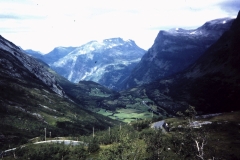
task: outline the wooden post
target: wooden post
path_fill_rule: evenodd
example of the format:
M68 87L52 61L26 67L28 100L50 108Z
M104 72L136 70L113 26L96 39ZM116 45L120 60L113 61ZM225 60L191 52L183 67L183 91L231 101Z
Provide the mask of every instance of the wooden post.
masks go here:
M49 136L51 139L51 132L49 132Z
M46 140L46 128L44 128L45 134L45 142Z

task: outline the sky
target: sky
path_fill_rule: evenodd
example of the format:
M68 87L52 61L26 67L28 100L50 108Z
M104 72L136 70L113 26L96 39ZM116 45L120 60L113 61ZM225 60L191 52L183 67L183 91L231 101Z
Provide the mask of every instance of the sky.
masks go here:
M7 39L24 49L32 49L46 54L56 47L80 46L90 41L95 40L100 41L104 39L119 37L126 39L133 39L139 47L147 50L152 46L157 35L160 30L168 30L172 28L178 28L191 29L196 28L202 25L207 21L219 18L230 17L235 18L240 10L240 0L0 0L0 34Z

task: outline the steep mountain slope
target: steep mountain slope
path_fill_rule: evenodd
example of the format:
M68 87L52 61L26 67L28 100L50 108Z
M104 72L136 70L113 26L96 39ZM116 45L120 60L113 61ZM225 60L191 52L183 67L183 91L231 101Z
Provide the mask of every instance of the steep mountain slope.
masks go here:
M207 50L194 64L183 72L168 78L157 80L155 82L138 87L127 92L132 91L131 95L135 97L140 97L145 95L147 98L151 99L158 108L159 112L163 109L173 114L189 105L192 105L196 107L198 111L209 112L221 112L226 111L239 110L240 102L239 96L240 94L240 63L239 65L240 57L240 11L237 18L233 23L230 29L221 36L219 40L210 47Z
M92 41L86 44L76 48L64 48L62 47L54 50L48 54L44 55L42 60L49 64L52 69L69 80L76 83L83 80L89 80L93 81L110 88L118 90L118 84L126 78L131 72L131 71L140 60L145 51L137 46L134 41L130 40L125 41L120 38L113 38L111 39L107 39L100 42L96 41Z
M44 128L51 132L52 137L59 136L66 136L91 133L93 125L97 129L103 129L118 122L84 109L85 105L80 103L78 105L69 99L58 83L54 75L48 71L46 67L34 59L27 55L15 45L2 37L0 37L0 96L0 149L1 151L5 144L11 144L24 143L27 139L39 136L44 135ZM80 90L78 87L76 90Z
M22 65L36 77L41 80L44 84L50 87L53 91L62 96L64 96L64 93L62 89L57 83L54 76L50 73L36 60L25 54L23 50L22 50L18 47L9 41L0 36L0 45L1 49L6 51L13 55L16 58L22 63ZM14 73L15 72L10 73L13 75ZM4 66L7 67L9 66ZM18 74L17 72L16 74Z
M223 19L218 19L207 22L202 26L196 29L192 30L186 30L179 28L174 29L167 31L160 31L158 35L155 40L154 44L142 58L138 65L134 68L130 76L123 82L122 87L124 89L151 82L157 79L167 77L176 73L183 70L188 67L198 59L210 45L214 43L222 34L224 31L228 30L232 23L233 19L227 18L221 18Z

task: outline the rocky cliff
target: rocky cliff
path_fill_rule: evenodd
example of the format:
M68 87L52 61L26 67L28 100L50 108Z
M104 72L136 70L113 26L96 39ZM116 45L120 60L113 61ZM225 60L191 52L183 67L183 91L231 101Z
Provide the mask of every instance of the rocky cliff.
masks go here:
M202 26L196 29L190 30L186 30L179 28L172 29L168 31L160 31L155 40L154 44L142 58L138 64L133 70L130 76L126 79L122 85L122 89L127 89L139 85L151 82L157 79L164 78L184 70L197 60L209 47L211 45L227 30L229 29L234 19L226 18L221 18L223 19L218 19L207 22Z

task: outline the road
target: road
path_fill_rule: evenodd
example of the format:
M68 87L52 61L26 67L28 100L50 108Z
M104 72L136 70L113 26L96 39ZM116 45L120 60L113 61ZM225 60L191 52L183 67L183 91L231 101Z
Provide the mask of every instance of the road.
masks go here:
M166 122L163 120L156 122L151 125L151 128L157 129L161 129L163 133L167 133L166 129L163 127L163 124Z
M81 145L79 144L87 145L87 144L81 141L66 140L50 140L46 141L42 141L34 143L32 144L36 144L51 143L64 143L66 145L70 145L70 144L75 146L76 145ZM10 152L15 150L18 148L14 148L10 149L0 152L0 157L6 155ZM21 147L21 148L26 146L24 145L22 146Z
M160 129L158 128L163 129L163 124L166 122L163 120L156 122L151 125L151 128Z
M66 145L70 145L70 144L75 146L76 145L82 144L86 145L87 144L81 141L66 140L49 140L47 141L42 141L34 143L35 144L50 143L64 143Z

